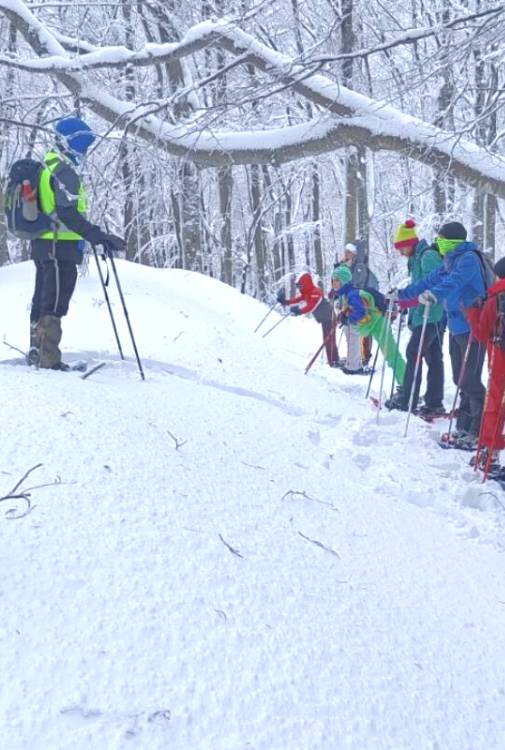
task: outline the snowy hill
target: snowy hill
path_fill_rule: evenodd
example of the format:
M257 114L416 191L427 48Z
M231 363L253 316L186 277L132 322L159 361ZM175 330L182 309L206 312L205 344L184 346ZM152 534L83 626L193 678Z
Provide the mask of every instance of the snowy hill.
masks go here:
M40 463L19 489L45 485L31 491L31 510L22 499L0 502L1 626L0 748L7 750L470 750L502 750L505 746L505 493L492 482L482 486L467 463L468 455L441 451L434 441L441 428L412 419L408 438L403 438L404 415L382 414L379 423L365 398L366 379L344 375L318 362L307 377L303 369L320 342L320 327L312 320L289 319L268 337L253 332L267 308L216 281L184 271L158 270L121 262L117 264L147 380L141 382L112 281L110 291L127 361L120 362L96 271L81 279L64 326L63 348L67 358L107 359L107 366L83 382L78 375L0 365L0 496L7 494L28 470ZM0 338L26 348L33 269L30 263L0 269ZM3 360L17 355L1 344Z

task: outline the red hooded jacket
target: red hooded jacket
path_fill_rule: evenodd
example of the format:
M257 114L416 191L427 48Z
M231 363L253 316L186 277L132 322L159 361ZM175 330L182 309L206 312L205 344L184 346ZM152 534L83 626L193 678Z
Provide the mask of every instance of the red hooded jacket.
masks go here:
M296 283L300 290L300 294L286 301L286 305L294 305L303 302L305 307L300 308L300 314L307 314L313 312L319 305L323 297L323 293L320 288L315 285L311 276L309 273L303 273Z
M474 337L479 341L486 344L490 363L492 362L491 375L486 406L481 425L481 443L490 449L501 450L505 449L505 439L503 434L505 415L503 407L503 398L505 382L505 352L499 344L493 346L492 339L498 316L497 294L505 291L505 279L501 279L489 288L487 300L482 308L470 308L465 311Z

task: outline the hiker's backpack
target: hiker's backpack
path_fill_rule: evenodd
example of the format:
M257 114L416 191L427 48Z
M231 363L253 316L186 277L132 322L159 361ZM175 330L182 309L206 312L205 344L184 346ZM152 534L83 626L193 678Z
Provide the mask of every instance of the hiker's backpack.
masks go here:
M368 293L373 297L375 305L379 311L383 314L387 313L388 307L388 300L379 290L369 286L365 286L362 290Z
M10 168L4 200L4 207L8 230L18 238L31 240L35 239L52 228L52 222L50 217L41 211L39 199L39 188L40 176L45 167L44 163L30 158L15 161Z

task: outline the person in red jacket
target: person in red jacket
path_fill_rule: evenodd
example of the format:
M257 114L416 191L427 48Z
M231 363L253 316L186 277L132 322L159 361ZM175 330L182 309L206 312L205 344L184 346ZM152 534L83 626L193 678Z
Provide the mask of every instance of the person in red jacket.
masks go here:
M499 280L489 287L485 302L467 309L466 313L474 338L487 345L489 364L489 381L488 392L480 428L479 447L482 452L481 468L489 461L489 478L505 480L505 467L501 468L498 459L499 452L505 448L504 424L505 420L505 404L504 400L505 384L505 330L498 330L504 325L505 310L500 321L499 304L505 304L505 257L495 264L494 270ZM501 343L499 339L501 332Z
M277 300L281 305L291 307L291 315L302 315L312 313L314 317L322 325L322 333L329 366L334 367L339 367L339 358L336 341L336 321L333 307L325 297L321 289L315 284L309 272L303 272L295 282L300 294L286 300L283 289L278 293Z

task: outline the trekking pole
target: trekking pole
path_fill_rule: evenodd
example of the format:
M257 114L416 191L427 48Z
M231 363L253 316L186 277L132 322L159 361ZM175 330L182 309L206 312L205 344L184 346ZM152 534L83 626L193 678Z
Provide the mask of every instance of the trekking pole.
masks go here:
M405 426L404 437L407 437L408 428L413 406L414 394L416 389L417 377L422 359L422 354L426 330L431 305L428 301L424 306L424 310L420 338L415 364L414 373L409 396L409 400L407 418Z
M131 339L137 363L142 380L145 380L145 376L143 370L132 329L122 290L119 279L114 259L111 253L110 259L118 290L127 324Z
M488 475L498 436L498 433L503 420L503 416L505 412L505 390L504 390L500 406L498 412L497 418L496 425L493 438L492 445L489 451L484 468L482 483L486 481Z
M392 295L388 303L387 316L383 320L383 331L382 342L384 346L383 357L383 361L381 375L379 396L378 403L377 418L376 420L378 425L379 421L380 411L382 407L382 394L385 374L387 355L387 340L388 342L387 334L391 319L394 303L394 299Z
M454 418L456 411L456 405L459 394L465 373L471 345L473 341L473 335L471 331L470 331L468 340L464 356L459 375L455 394L450 414L449 428L447 433L447 437L449 440L452 430L452 426Z
M275 302L269 309L255 329L254 328L254 333L256 333L266 320L277 305L279 303Z
M329 340L335 331L336 319L335 322L327 335L323 340L323 342L311 359L307 365L305 369L305 374L307 374ZM337 354L338 352L338 346L337 348Z
M380 348L381 347L377 346L376 352L374 358L370 375L367 389L365 397L367 400L369 397L373 376L375 372L379 352Z
M484 402L480 427L476 454L474 468L475 471L480 468L481 455L483 450L483 433L485 421L485 417L489 400L494 366L496 346L494 343L491 349L491 354L488 371L488 380ZM484 477L483 481L485 481Z
M396 379L396 369L398 360L400 340L403 323L403 315L401 311L399 315L397 336L396 345L396 350L394 359L393 374L391 386L390 399L394 398L393 397L394 390Z
M96 248L93 244L92 246L94 255L100 279L109 313L112 325L118 348L121 359L123 360L125 359L120 342L116 325L111 306L110 301L107 290L108 282L108 277L106 281L104 279L98 256Z
M262 335L262 339L268 335L282 322L286 319L291 317L290 313L289 312L286 314L281 316L280 320L279 320L269 329Z

